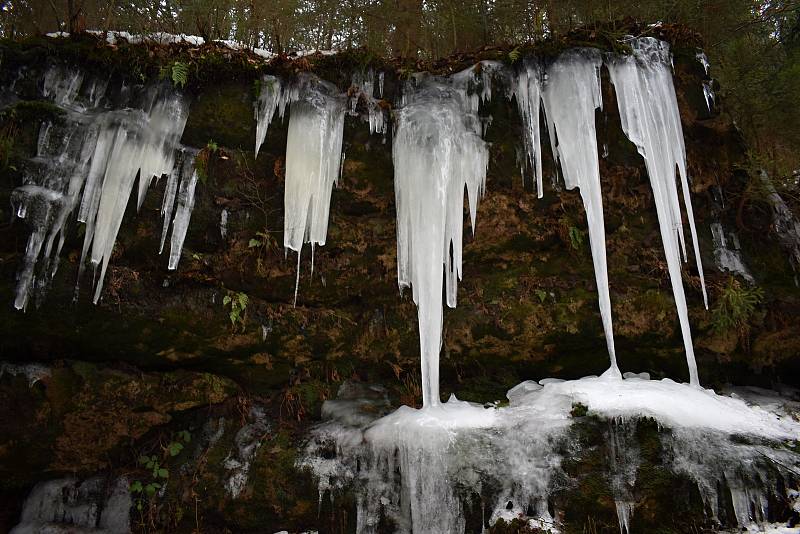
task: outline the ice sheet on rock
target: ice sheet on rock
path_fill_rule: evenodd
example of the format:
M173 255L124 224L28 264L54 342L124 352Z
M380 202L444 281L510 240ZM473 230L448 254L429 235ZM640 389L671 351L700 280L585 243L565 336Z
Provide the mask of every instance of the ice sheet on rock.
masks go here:
M220 235L223 240L227 239L229 211L224 207L220 214L220 218L219 227Z
M598 51L593 49L575 49L564 53L547 68L542 96L553 153L560 164L566 189L579 188L587 218L589 238L598 292L600 311L611 363L608 372L614 376L621 376L616 361L606 256L605 234L595 122L595 111L603 106L600 82L600 70L602 59ZM529 116L525 121L529 138L528 143L530 148L535 148L534 143L538 141L534 134L538 126L538 117ZM528 73L529 101L533 96L535 84ZM530 105L522 112L531 114L537 112L537 106Z
M462 246L464 195L466 189L472 226L474 232L478 200L484 191L488 158L487 144L481 139L481 125L477 112L480 98L491 97L491 84L471 69L447 78L442 78L420 74L406 84L401 107L395 112L396 129L393 139L393 152L397 221L398 281L400 288L411 287L413 299L417 306L421 356L423 401L427 407L439 404L438 375L443 316L442 295L444 289L448 306L456 307L457 282L462 276ZM481 69L481 76L488 76L488 69Z
M781 245L789 254L795 268L800 268L800 222L780 195L775 188L768 174L762 170L759 174L760 179L767 192L767 199L772 208L772 213L773 225L780 241Z
M69 478L41 482L34 487L24 503L19 524L10 531L14 534L36 534L47 532L114 534L130 531L130 510L133 504L127 478L121 477L112 482L99 477L95 477L81 482L75 479Z
M742 259L738 237L734 232L726 232L721 223L713 223L711 226L712 239L714 246L714 255L716 266L722 271L730 272L739 275L750 283L754 283L754 279L745 265Z
M338 181L341 162L342 144L346 97L340 94L336 87L312 75L305 74L300 76L296 89L297 98L293 97L287 137L284 207L284 247L298 253L298 274L297 280L299 285L299 261L303 243L310 243L312 247L312 270L314 247L324 245L326 241L331 196L333 187ZM295 290L295 302L297 295L297 284Z
M23 376L27 379L29 387L31 387L40 381L50 378L52 373L50 368L40 364L31 363L27 364L15 364L7 362L0 362L0 379L6 373L12 376Z
M259 405L253 405L248 415L249 421L236 434L234 440L234 447L223 461L223 467L229 472L229 476L225 483L225 488L228 494L234 499L238 498L246 487L252 462L264 438L271 428L264 407Z
M676 166L683 195L683 202L689 223L704 300L707 308L707 297L689 189L684 142L679 112L671 72L671 55L667 44L652 38L639 38L631 42L634 52L632 56L609 56L607 64L616 93L623 130L644 158L654 196L663 244L683 337L691 383L699 386L686 302L681 276L681 253L686 257L681 210L676 178Z
M380 395L358 397L356 391L335 401L335 405L322 409L326 420L314 430L299 466L310 468L319 480L320 499L345 487L354 488L357 502L357 534L374 533L382 516L395 522L398 532L464 532L465 503L476 493L490 502L491 512L487 527L500 518L522 518L552 530L558 528L551 495L575 484L561 467L562 455L580 454L579 444L569 432L576 419L569 414L575 402L587 406L590 414L609 420L609 485L617 505L621 530L628 530L634 503L632 490L637 478L639 452L634 432L639 418L651 418L671 431L659 433L668 466L695 481L708 507L721 487L732 496L736 513L724 523L743 526L767 517L766 499L777 488L775 476L800 468L800 456L782 444L800 434L800 422L734 398L669 380L615 379L596 377L569 381L543 381L545 385L512 388L508 407L486 408L452 398L438 406L415 410L406 406L378 420L370 402L381 402Z

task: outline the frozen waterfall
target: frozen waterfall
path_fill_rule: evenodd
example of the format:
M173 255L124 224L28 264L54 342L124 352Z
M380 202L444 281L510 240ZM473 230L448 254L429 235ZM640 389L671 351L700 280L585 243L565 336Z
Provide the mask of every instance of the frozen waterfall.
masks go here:
M602 483L613 500L621 533L632 531L638 495L652 483L652 469L668 469L696 485L711 524L735 526L753 533L768 519L770 503L780 494L779 480L791 480L800 468L800 456L787 445L800 433L800 424L786 412L785 399L765 390L754 393L740 390L724 395L667 379L650 381L645 374L628 374L619 380L590 377L568 381L553 379L524 382L508 392L508 407L486 407L452 398L436 407L417 410L404 406L382 418L388 407L385 391L345 382L336 400L326 401L322 409L324 422L317 426L297 466L309 468L318 478L320 497L335 499L345 488L356 493L357 534L379 533L379 525L387 518L399 533L430 532L453 534L482 531L499 520L521 519L533 529L559 533L564 511L560 507L579 487L580 475L566 467L597 448L597 443L583 444L581 434L598 422L575 413L575 406L584 406L588 414L606 420L606 440L601 446L607 477ZM639 425L650 428L661 456L658 464L640 450ZM478 500L485 508L481 524L465 529L466 510ZM718 503L731 500L735 515L725 517Z
M400 288L411 287L414 301L418 308L423 400L425 406L439 405L439 353L441 345L443 309L442 296L444 286L448 306L456 307L457 282L462 276L462 246L464 193L466 189L472 226L474 232L478 200L484 190L489 151L481 136L481 124L477 114L479 99L472 93L480 88L483 95L490 95L488 75L480 77L471 69L450 78L421 75L406 84L401 108L397 112L393 148L397 221L398 281ZM481 72L487 73L490 67L484 66Z

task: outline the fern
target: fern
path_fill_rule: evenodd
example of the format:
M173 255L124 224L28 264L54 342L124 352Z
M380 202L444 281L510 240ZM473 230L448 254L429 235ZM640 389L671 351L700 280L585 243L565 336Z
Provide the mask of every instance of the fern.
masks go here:
M189 68L188 64L180 61L176 61L172 64L171 71L171 78L174 85L177 86L185 87L188 81Z
M513 64L517 62L521 57L521 52L517 46L516 48L515 48L509 52L508 57L511 63Z
M723 290L713 310L713 327L718 333L734 329L744 333L748 330L750 320L763 300L764 294L762 289L757 287L743 287L735 278L730 278L728 284Z

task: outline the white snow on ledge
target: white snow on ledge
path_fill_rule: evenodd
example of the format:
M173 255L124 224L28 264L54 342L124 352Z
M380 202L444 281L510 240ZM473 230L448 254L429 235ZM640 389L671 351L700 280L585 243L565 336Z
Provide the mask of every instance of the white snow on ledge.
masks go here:
M669 379L649 380L638 378L615 379L587 377L578 380L566 381L543 380L544 384L541 389L516 396L510 405L510 409L545 409L554 414L567 415L573 403L580 403L589 407L589 413L614 418L652 417L665 426L672 428L704 428L728 434L746 434L779 440L800 438L800 422L780 415L771 410L755 404L751 405L741 399L717 394L712 390L681 384Z
M126 31L114 31L89 30L85 32L98 37L104 37L108 44L116 44L121 40L134 44L140 44L144 42L160 44L170 44L185 43L198 47L204 45L206 41L203 37L192 35L161 32L146 34L132 34ZM249 51L262 58L268 60L275 58L279 55L264 48L251 48L243 43L232 40L212 40L214 44L224 46L232 50ZM314 49L293 51L287 54L291 58L301 58L318 54L325 56L337 55L338 50L324 50ZM50 38L70 38L70 32L59 31L45 34Z

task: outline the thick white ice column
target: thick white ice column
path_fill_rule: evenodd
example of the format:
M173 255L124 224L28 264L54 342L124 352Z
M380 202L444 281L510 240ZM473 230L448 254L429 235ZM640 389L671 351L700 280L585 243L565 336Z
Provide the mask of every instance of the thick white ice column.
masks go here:
M684 205L689 223L704 300L707 309L707 298L687 175L685 149L680 117L672 79L669 47L666 43L652 38L639 38L631 42L634 52L632 56L610 56L607 63L616 92L622 127L628 138L633 142L644 159L652 187L663 244L684 342L691 384L699 385L685 296L681 276L680 256L686 257L682 218L676 176L676 167L680 179Z
M313 256L313 246L325 244L326 238L332 189L338 180L341 162L343 132L346 97L340 94L336 87L311 75L303 75L298 82L299 89L298 98L292 102L287 139L284 208L284 247L298 253L298 282L299 278L299 259L303 243L311 243Z
M477 114L478 99L468 92L475 74L468 71L468 76L456 75L451 79L420 76L415 84L407 83L403 104L396 114L397 127L393 141L393 153L397 218L398 280L400 288L411 286L414 301L417 305L421 356L423 401L425 406L439 405L439 354L441 343L443 307L441 298L444 284L448 306L456 306L457 281L461 276L464 190L467 190L473 231L478 200L484 190L489 149L481 138L481 126Z
M606 258L605 234L595 124L595 110L602 107L600 79L601 55L596 49L575 49L564 53L546 69L546 79L542 93L553 153L560 163L566 189L579 188L587 218L590 243L598 293L600 309L611 365L607 372L609 376L621 377L616 361ZM538 123L538 119L528 118L525 123ZM532 105L528 111L534 112Z

